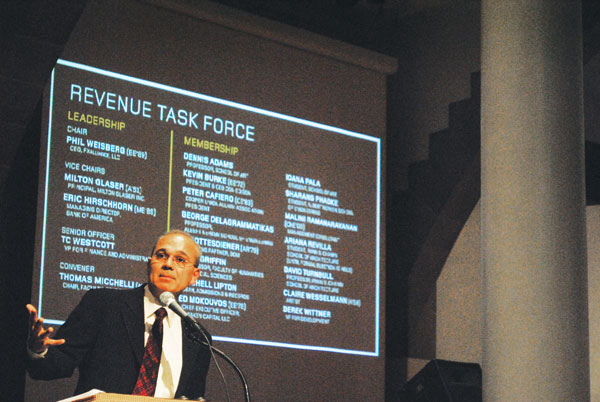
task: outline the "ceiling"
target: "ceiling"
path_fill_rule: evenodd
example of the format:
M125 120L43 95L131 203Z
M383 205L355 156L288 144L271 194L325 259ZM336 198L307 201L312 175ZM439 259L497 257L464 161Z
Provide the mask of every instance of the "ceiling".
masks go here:
M429 8L443 7L457 2L450 0L274 0L210 0L212 1L256 15L352 44L391 56L395 56L393 39L400 26L402 18L422 12ZM479 0L459 0L469 2L479 2ZM187 0L193 4L195 0Z
M211 0L211 1L300 28L329 37L383 53L394 57L393 34L402 28L402 19L425 12L429 9L441 9L463 3L479 4L482 0ZM582 20L584 35L584 62L588 61L592 55L597 53L600 46L600 2L596 0L582 0ZM198 0L186 0L192 4Z
M479 4L482 0L210 0L215 2L253 14L371 50L393 57L398 58L399 39L407 22L411 17L426 14L428 10L456 7L463 3L467 5ZM596 117L594 111L600 108L600 26L600 0L582 0L583 58L585 72L586 140L600 144L600 116ZM197 3L201 0L186 0L191 3Z

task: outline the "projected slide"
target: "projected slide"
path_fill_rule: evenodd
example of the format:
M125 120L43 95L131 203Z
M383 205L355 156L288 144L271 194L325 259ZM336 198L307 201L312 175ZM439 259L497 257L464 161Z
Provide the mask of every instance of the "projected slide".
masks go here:
M301 119L59 59L53 72L48 103L48 135L43 141L39 247L38 306L48 323L62 323L86 290L97 287L134 288L146 281L146 262L156 238L168 229L183 229L192 234L203 249L200 279L178 298L183 307L212 332L214 340L375 356L379 355L379 297L381 146L379 138Z

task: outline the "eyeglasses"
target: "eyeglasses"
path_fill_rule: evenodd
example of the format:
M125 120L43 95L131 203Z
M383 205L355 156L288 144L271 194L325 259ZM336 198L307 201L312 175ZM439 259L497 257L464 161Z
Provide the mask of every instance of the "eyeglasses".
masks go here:
M179 255L175 255L171 256L167 253L163 251L158 251L153 254L152 259L155 262L159 262L163 264L167 264L169 260L172 256L172 264L177 268L182 269L193 263L184 257Z

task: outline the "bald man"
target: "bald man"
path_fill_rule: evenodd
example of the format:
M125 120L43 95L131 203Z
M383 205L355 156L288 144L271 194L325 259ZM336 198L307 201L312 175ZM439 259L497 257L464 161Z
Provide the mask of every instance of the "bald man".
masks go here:
M47 380L70 377L75 368L79 368L79 380L74 394L79 394L92 389L125 394L134 392L142 364L145 346L156 318L155 313L162 306L159 299L162 292L167 291L178 297L184 289L198 279L201 250L190 235L183 231L175 230L162 235L157 241L147 262L148 283L138 288L129 290L97 289L89 291L52 338L53 328L43 328L43 317L38 317L36 308L32 304L26 305L30 315L30 332L27 343L30 354L28 361L28 372L32 378ZM206 377L210 361L210 353L207 347L195 343L185 335L185 329L179 316L167 309L167 315L162 321L163 330L162 349L154 397L198 399L204 395Z

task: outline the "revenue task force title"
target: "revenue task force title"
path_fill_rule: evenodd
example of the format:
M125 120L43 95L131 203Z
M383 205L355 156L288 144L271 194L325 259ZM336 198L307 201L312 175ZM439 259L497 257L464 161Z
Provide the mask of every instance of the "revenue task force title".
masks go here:
M101 91L91 87L77 85L72 83L70 91L70 101L93 105L111 110L151 119L155 116L161 121L184 127L199 129L200 124L204 131L211 131L216 134L254 142L254 126L209 115L204 115L201 120L198 113L183 109L175 109L169 106L160 104L155 105L158 110L153 109L153 103L146 100L136 99L111 92ZM101 119L106 122L110 122L109 128L114 128L120 130L124 129L125 123L107 119ZM75 112L73 116L69 116L73 121L87 121L88 116Z

